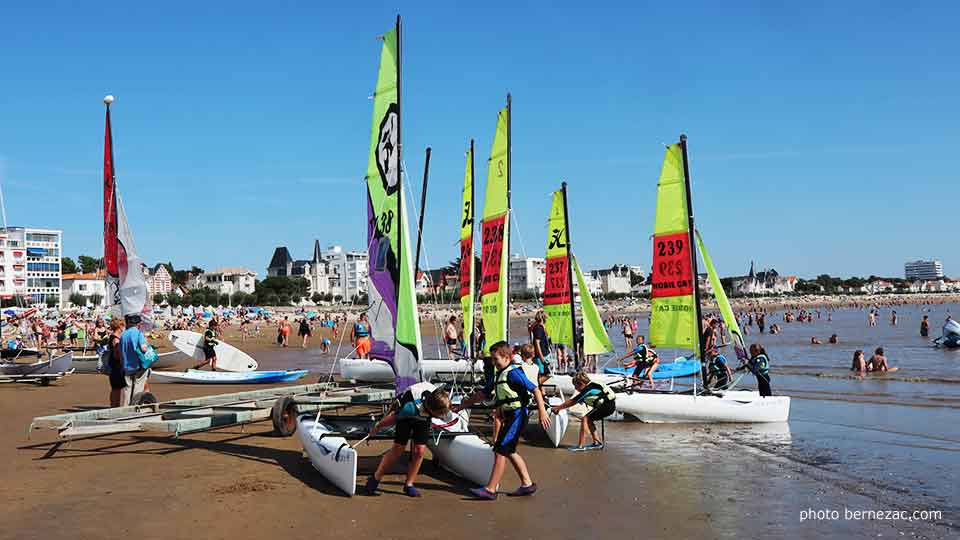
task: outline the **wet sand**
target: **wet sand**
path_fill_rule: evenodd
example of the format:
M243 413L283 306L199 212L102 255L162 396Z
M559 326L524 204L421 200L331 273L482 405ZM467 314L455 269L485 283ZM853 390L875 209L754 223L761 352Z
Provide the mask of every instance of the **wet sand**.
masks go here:
M345 497L322 478L302 456L297 439L275 437L269 422L174 438L152 434L120 434L56 444L53 431L35 431L29 441L24 431L33 417L106 404L107 380L98 375L74 375L50 387L0 384L0 478L0 538L37 539L134 537L171 539L188 538L342 537L365 538L583 538L752 538L879 537L956 538L955 516L946 515L939 523L832 520L800 522L802 509L895 509L911 505L911 494L851 475L816 452L805 453L788 424L768 426L655 426L629 422L607 422L608 447L604 451L574 454L562 449L546 448L538 438L520 447L541 490L534 497L487 502L468 500L465 489L473 486L425 462L418 484L425 496L418 501L401 495L402 464L386 479L381 497ZM247 346L265 369L303 365L326 367L333 357L310 349L267 347L265 338ZM163 400L238 391L249 387L154 384L153 391ZM358 477L361 482L373 471L388 443L378 442L362 448ZM800 418L820 419L820 409L799 409ZM513 490L519 483L509 470L501 489ZM578 430L574 422L564 444L575 444Z

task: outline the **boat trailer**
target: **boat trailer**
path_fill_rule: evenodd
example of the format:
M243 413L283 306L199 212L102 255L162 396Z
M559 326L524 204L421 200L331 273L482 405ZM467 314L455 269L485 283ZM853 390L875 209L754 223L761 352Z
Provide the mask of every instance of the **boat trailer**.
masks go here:
M48 386L51 382L55 382L65 377L74 373L75 369L71 369L65 372L49 373L41 373L14 375L0 375L0 383L34 383L43 386Z
M372 387L341 387L331 383L316 383L183 399L38 417L34 418L28 428L28 438L34 429L43 428L57 430L59 440L66 440L126 432L150 432L171 433L175 436L231 426L270 420L276 432L282 436L290 436L295 432L297 414L313 411L331 412L355 405L384 405L395 396L395 390Z

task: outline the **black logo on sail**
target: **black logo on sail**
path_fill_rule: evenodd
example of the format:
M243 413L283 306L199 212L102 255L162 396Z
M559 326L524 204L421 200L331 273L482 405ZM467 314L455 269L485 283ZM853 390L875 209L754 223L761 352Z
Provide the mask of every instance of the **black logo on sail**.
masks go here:
M388 107L380 124L376 149L376 163L386 194L390 195L398 189L399 180L398 146L399 124L399 111L396 103L391 103Z
M551 235L551 239L548 248L548 250L560 248L566 248L567 244L563 240L563 229L553 229Z

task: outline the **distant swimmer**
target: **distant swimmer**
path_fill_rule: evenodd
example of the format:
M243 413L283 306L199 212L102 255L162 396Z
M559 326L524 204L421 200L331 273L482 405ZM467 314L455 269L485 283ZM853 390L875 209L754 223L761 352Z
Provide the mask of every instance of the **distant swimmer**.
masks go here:
M832 334L828 340L830 344L838 344L838 338L837 334Z
M823 343L816 337L811 337L811 345L819 345Z
M772 324L770 328L770 333L773 334L779 334L781 331L781 327L777 324Z
M854 352L852 365L850 370L862 375L866 373L867 369L865 360L864 351L859 349Z
M929 335L930 324L928 315L924 315L921 322L920 327L920 333L921 337L928 337Z
M885 372L889 369L886 358L884 354L884 350L882 347L878 347L867 363L866 368L868 372Z

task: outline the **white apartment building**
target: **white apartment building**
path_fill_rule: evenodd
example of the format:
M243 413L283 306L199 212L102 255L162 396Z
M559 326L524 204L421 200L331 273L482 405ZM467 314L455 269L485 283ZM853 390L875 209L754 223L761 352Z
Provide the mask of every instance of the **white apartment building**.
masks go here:
M904 268L905 278L909 280L918 280L922 281L933 280L941 280L944 276L942 264L940 260L932 260L928 261L922 260L918 260L905 263Z
M355 296L366 293L369 274L369 257L366 251L344 251L341 246L335 245L329 247L323 254L323 259L328 263L329 271L329 281L330 293L336 296L340 296L344 301L349 301Z
M545 287L545 275L546 261L544 258L530 257L524 257L517 255L512 255L509 262L509 289L511 293L524 293L543 294Z
M88 304L94 307L101 306L106 306L106 293L105 282L103 273L76 273L72 274L63 274L62 279L62 297L64 302L69 302L71 297L76 294L86 297ZM94 305L93 299L100 300Z
M222 268L207 272L193 278L190 283L191 288L198 288L207 287L216 291L220 294L232 295L238 292L242 292L246 294L253 294L255 291L256 273L250 270L243 268Z
M55 299L58 306L62 304L60 259L62 251L62 230L21 227L8 227L0 229L0 295L4 298L22 297L30 304L46 303L50 298Z

